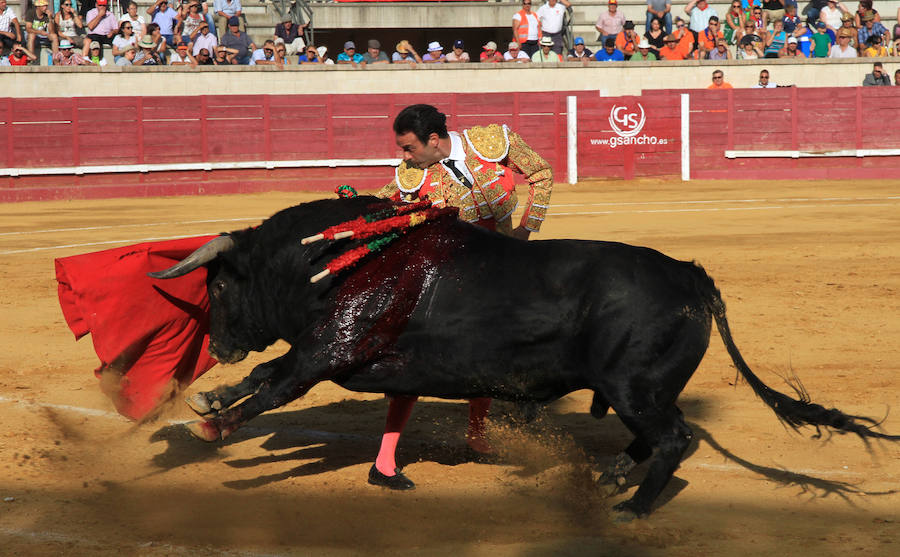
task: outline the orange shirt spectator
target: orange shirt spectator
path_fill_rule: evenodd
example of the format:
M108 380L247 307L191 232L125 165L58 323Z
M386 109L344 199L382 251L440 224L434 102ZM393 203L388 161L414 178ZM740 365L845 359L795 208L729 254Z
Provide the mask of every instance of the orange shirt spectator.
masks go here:
M682 47L681 47L679 39L673 34L668 34L665 39L665 46L659 50L659 58L662 60L685 60L685 53Z
M623 31L617 34L615 38L615 43L616 49L622 52L627 59L636 52L638 43L640 42L640 38L634 30L635 26L631 20L625 22Z
M698 49L705 53L710 51L716 48L717 39L724 38L724 35L720 27L719 19L715 16L709 18L708 27L704 30L699 32L697 37Z
M688 57L694 47L694 35L687 27L687 23L678 16L675 20L675 27L672 32L672 36L673 34L679 42L679 49L683 51L684 58Z
M732 85L724 81L724 73L718 69L713 72L712 77L712 83L706 87L708 89L733 89Z

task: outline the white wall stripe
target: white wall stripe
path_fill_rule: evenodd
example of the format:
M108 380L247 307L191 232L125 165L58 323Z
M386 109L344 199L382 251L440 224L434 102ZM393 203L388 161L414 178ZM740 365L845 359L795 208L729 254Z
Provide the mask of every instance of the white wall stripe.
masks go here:
M9 236L29 235L47 233L74 232L141 227L170 226L177 226L197 224L210 224L231 222L252 221L262 221L267 217L244 217L242 218L220 219L213 219L184 221L149 223L132 223L116 225L111 225L84 227L79 227L26 231L4 232L0 233L0 237Z
M95 242L49 246L12 250L0 251L0 255L7 255L45 251L52 250L57 250L105 245L118 244L127 245L146 242L168 240L184 238L184 234L175 236L155 237L140 238L123 240L115 240ZM219 234L217 232L197 232L196 236Z

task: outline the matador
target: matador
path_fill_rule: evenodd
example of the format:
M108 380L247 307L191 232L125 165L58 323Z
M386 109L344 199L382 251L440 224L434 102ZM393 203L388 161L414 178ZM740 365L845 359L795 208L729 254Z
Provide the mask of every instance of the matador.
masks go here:
M469 128L461 132L447 132L446 116L431 105L420 104L407 107L398 114L393 125L397 144L403 152L403 160L396 169L394 180L379 191L378 195L406 202L417 201L428 197L436 206L458 206L460 219L524 240L540 229L549 206L553 175L549 164L516 133L504 125L494 124ZM417 397L411 396L396 396L391 398L385 430L378 456L369 473L369 483L395 489L411 489L415 486L396 466L395 455L397 443ZM485 438L484 423L491 402L489 398L470 399L467 443L477 453L489 453L491 449ZM528 182L529 191L519 226L512 228L512 216L518 205L514 173L522 174Z

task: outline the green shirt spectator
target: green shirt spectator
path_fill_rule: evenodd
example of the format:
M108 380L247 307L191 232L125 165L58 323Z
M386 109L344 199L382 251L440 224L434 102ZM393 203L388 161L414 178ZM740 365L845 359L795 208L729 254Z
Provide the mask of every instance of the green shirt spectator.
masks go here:
M829 34L827 33L825 23L820 21L816 24L817 32L813 34L810 38L813 44L813 57L818 58L827 58L832 44L832 40Z

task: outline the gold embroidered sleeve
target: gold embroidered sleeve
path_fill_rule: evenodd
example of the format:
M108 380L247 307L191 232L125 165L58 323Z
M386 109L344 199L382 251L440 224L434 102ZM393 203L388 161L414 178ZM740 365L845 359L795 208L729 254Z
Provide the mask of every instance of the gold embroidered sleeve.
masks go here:
M538 232L549 207L549 202L553 184L553 172L546 160L529 147L518 134L510 131L509 136L510 145L507 160L507 166L524 175L529 185L529 193L520 225L531 231Z
M390 198L394 195L399 191L396 181L392 180L391 182L380 189L375 195L380 198Z

